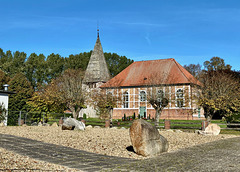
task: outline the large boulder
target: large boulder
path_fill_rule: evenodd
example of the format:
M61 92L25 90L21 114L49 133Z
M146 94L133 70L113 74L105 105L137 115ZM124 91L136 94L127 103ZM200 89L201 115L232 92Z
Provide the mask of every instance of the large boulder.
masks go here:
M62 126L62 130L85 130L85 125L84 123L73 118L66 118L68 119L64 119L63 122Z
M160 135L156 127L152 125L144 120L140 119L134 121L130 128L130 136L133 148L136 153L143 156L149 156L151 157L156 156L163 152L166 152L168 149L168 143L167 139Z
M208 125L204 131L200 131L199 133L205 135L219 135L219 134L221 130L221 128L216 124L212 124L212 123Z

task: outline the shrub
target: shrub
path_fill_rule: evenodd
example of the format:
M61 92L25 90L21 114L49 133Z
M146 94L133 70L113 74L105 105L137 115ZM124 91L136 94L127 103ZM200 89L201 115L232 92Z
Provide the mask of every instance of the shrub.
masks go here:
M124 121L126 121L126 114L124 114Z
M2 122L5 118L6 108L5 110L4 106L0 104L0 122Z
M83 115L83 119L87 119L87 117L85 113Z

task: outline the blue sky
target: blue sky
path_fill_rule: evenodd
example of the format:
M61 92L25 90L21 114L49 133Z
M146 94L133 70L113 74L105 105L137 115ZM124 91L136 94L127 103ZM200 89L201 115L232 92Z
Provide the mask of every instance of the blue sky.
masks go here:
M175 58L181 65L190 64L198 64L202 65L204 61L209 60L215 55L222 58L236 70L240 70L240 0L0 0L1 7L0 14L0 47L5 51L9 50L14 51L22 51L26 52L28 56L34 52L38 54L42 53L47 56L52 53L60 54L62 56L67 57L71 54L77 54L81 52L87 52L93 49L97 36L97 26L99 22L100 38L105 52L110 52L125 56L136 61L161 59L166 58Z

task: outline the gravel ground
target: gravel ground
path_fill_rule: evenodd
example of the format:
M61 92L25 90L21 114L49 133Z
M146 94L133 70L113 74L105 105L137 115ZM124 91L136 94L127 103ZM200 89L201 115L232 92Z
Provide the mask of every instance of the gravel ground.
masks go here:
M113 128L109 129L103 128L95 128L87 127L85 131L77 131L61 130L61 127L39 126L31 126L13 127L7 126L9 127L0 127L0 133L5 134L9 134L17 136L23 137L54 144L66 146L73 148L87 151L106 155L115 156L138 159L143 159L145 158L127 150L127 147L131 146L131 143L129 133L129 129L119 129ZM227 138L236 137L235 135L229 135L207 136L191 133L182 132L178 130L176 131L171 130L167 131L163 130L159 133L168 139L169 143L169 148L168 152L176 151L183 148L190 147L195 145L214 141ZM71 170L64 167L51 164L34 160L27 157L21 156L5 150L4 149L0 149L1 154L0 159L0 169L9 168L14 168L18 165L31 165L28 167L42 169L45 165L49 169L67 170Z
M62 166L45 162L29 158L29 157L16 154L16 153L9 151L6 150L2 148L0 148L0 171L4 171L8 172L13 171L54 171L59 171L75 172L79 170L72 169Z

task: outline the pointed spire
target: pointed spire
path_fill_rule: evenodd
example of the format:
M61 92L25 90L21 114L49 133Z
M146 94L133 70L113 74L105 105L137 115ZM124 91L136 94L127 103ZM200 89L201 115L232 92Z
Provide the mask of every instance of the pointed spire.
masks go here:
M88 83L107 82L110 78L110 73L105 59L102 47L99 36L99 28L97 31L97 40L96 42L90 58L85 74L83 82Z

